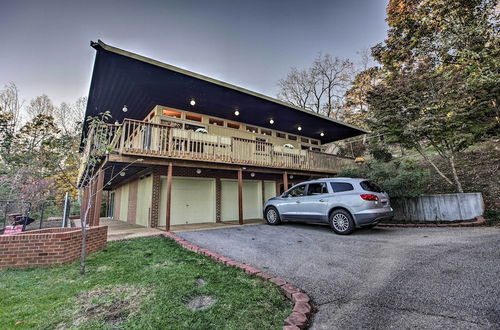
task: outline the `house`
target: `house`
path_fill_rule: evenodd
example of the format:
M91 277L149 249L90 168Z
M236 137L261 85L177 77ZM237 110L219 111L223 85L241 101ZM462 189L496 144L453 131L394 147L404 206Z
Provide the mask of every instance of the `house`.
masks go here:
M90 43L96 51L96 55L85 117L108 111L112 114L107 133L112 149L101 161L96 168L99 174L93 182L86 182L81 176L87 165L86 158L92 143L92 133L84 123L82 138L83 159L80 170L79 184L84 190L82 209L90 205L90 224L98 224L102 195L90 195L90 187L108 191L109 216L122 221L169 230L174 225L212 222L237 221L241 224L246 220L262 218L264 201L279 194L294 183L313 178L336 175L344 166L354 163L352 159L325 153L323 144L366 133L358 128L254 92L116 48L99 41Z

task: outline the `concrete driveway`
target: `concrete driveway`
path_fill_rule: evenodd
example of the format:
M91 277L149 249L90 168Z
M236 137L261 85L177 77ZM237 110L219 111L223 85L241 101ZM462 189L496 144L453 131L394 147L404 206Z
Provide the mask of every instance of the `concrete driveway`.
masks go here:
M312 329L410 329L477 329L500 328L500 229L479 227L473 228L377 228L370 230L359 230L349 236L339 236L331 232L328 227L303 224L285 224L280 226L260 225L182 233L178 235L202 247L207 248L241 262L249 263L262 270L279 277L305 290L312 298L317 311L313 319Z

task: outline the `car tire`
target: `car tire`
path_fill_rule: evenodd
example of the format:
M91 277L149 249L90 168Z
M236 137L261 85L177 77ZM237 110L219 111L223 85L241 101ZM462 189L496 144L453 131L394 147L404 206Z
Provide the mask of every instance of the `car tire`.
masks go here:
M265 219L268 225L277 225L281 224L281 219L278 211L275 207L271 206L265 209Z
M352 217L350 213L344 210L339 209L331 213L329 219L329 224L331 228L336 234L345 235L351 234L355 230L355 225Z

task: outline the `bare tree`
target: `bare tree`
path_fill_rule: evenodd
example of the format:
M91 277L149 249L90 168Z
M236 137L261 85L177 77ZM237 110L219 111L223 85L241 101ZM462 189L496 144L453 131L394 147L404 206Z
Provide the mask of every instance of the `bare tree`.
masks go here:
M12 81L4 86L4 89L0 91L0 113L5 115L9 115L11 127L12 131L14 131L19 122L21 109L25 101L20 100L18 87Z
M299 70L293 67L286 78L280 80L278 84L280 88L278 98L292 104L330 117L339 118L341 114L345 91L349 88L354 72L354 65L350 60L333 57L329 54L324 55L320 54L314 61L311 67L306 70Z
M87 97L79 97L75 103L68 103L64 102L54 109L54 113L56 121L59 126L64 132L68 134L76 131L83 121L85 111L87 102Z
M30 118L34 118L39 115L43 115L50 116L54 117L55 113L55 108L52 102L49 97L45 94L38 96L31 100L29 105L26 110Z

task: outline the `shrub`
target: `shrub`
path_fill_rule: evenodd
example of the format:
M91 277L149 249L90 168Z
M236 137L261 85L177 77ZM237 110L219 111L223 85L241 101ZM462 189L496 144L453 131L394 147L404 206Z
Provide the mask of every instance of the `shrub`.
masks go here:
M423 193L424 185L425 181L429 174L428 170L419 168L413 161L405 161L401 162L396 160L389 162L369 162L362 166L355 168L349 168L342 171L339 176L363 178L369 179L381 185L384 190L387 191L391 198L408 198L415 197Z

